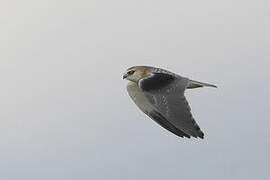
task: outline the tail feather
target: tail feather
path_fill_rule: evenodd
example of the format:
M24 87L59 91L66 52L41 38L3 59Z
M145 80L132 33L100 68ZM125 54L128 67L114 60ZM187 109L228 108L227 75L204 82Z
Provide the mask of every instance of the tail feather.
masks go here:
M189 80L189 82L187 88L188 89L190 89L202 87L212 87L217 88L217 86L212 84L200 82L192 80Z

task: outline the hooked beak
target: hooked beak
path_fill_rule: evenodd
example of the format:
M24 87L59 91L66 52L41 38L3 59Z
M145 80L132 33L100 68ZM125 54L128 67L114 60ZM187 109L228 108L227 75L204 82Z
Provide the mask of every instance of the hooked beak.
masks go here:
M129 76L126 74L125 74L123 75L123 79L125 79Z

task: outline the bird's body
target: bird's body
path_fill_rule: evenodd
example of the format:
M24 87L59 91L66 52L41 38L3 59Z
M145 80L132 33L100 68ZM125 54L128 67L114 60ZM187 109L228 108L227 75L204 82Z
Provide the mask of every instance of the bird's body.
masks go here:
M138 107L146 114L152 119L169 131L180 137L190 137L190 136L203 138L204 136L203 132L202 132L192 116L189 105L184 95L185 90L189 88L194 88L206 86L216 87L216 86L209 84L194 81L163 69L146 66L136 66L128 69L124 77L130 81L127 86L127 90L129 95Z

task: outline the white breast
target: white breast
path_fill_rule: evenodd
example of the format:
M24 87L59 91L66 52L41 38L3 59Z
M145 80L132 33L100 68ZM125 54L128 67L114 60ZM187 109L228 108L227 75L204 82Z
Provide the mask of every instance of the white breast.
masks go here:
M137 84L133 82L129 82L127 86L127 90L129 95L135 103L144 113L148 114L148 112L151 112L154 108L149 102L146 98L144 94L140 88L139 88Z

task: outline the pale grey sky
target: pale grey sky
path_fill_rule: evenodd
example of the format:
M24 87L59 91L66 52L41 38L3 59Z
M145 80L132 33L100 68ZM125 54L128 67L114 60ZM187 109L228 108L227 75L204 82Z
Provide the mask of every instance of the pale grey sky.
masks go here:
M78 1L50 0L46 1L26 0L5 0L0 3L0 109L0 180L87 180L91 179L102 180L108 179L127 180L147 179L164 180L191 180L195 179L216 180L251 180L256 179L265 180L269 179L270 145L269 119L270 35L270 20L269 1L233 0L220 1L208 0L199 1L123 0L102 0ZM122 74L126 68L134 65L150 65L164 68L196 80L217 84L219 89L202 89L190 90L186 94L192 108L193 115L205 133L205 139L181 139L163 129L139 111L127 94L125 86L127 82L122 80Z

